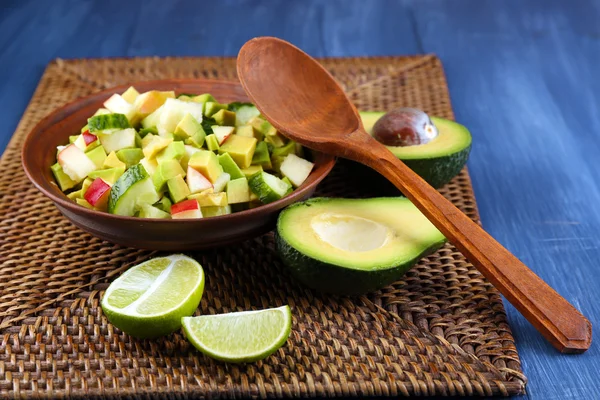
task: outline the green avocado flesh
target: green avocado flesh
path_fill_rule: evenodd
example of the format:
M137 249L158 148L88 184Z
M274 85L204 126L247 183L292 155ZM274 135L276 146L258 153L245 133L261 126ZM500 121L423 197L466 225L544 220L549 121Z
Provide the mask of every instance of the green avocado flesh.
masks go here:
M397 280L421 258L439 249L445 242L445 238L407 198L342 199L334 198L315 198L304 202L294 204L283 211L278 218L276 237L277 249L284 263L296 278L308 286L321 291L342 294L361 294L379 289Z
M386 146L393 154L434 187L441 187L447 183L462 170L468 159L472 140L470 132L462 125L452 121L436 117L431 117L432 121L437 128L439 133L437 137L425 144L410 146ZM377 120L383 116L386 112L359 112L365 129L370 134Z

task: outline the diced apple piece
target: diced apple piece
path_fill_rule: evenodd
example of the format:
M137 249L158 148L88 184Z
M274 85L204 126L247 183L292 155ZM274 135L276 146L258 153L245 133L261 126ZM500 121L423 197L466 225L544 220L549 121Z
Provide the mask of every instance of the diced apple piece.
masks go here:
M214 183L213 188L214 192L221 192L225 190L227 184L231 179L231 175L227 173L223 172L224 173L220 174Z
M163 136L167 133L171 133L175 132L177 126L185 116L188 113L200 123L203 117L202 113L203 105L199 103L191 102L186 102L179 100L170 98L165 101L163 109L161 113L159 122L157 126L159 135Z
M160 121L160 117L164 108L164 104L161 106L141 121L141 126L145 129L149 129L156 128L157 130L157 127Z
M186 200L171 206L171 216L173 219L194 218L202 218L202 213L200 207L196 199L189 199L191 200Z
M220 126L214 125L210 128L212 128L215 135L218 141L219 145L222 145L233 133L235 129L235 127L229 126Z
M110 193L111 186L101 178L96 178L92 183L87 190L84 195L85 200L93 206L101 210L106 210Z
M111 114L111 111L105 108L100 108L95 112L93 116L99 115L110 114Z
M124 114L132 125L138 121L137 112L134 106L125 100L121 95L117 94L113 94L104 104L105 108L109 110L113 113Z
M168 98L174 98L175 96L174 92L164 92L153 90L144 93L138 96L134 103L136 109L141 118L144 118L152 113L162 106Z
M90 150L94 148L100 144L96 135L92 134L86 129L82 134L78 135L76 140L72 143L85 152Z
M87 130L82 133L82 136L86 145L89 146L89 145L99 139L98 138L97 136L92 134Z
M199 172L193 168L188 166L186 180L191 193L191 194L198 193L204 190L213 188L212 183L203 175Z
M99 134L99 138L101 143L104 148L108 153L119 150L125 148L136 148L136 133L135 129L131 128L121 130L108 134Z
M284 160L280 166L280 170L283 175L288 178L295 187L299 187L306 179L309 175L314 165L314 164L297 156L294 154L289 154Z
M132 86L131 86L121 95L128 103L133 104L139 95L140 95L138 91Z
M88 158L84 152L75 145L73 144L68 146L58 154L58 162L65 174L70 177L72 181L79 182L84 180L89 173L97 169L93 161Z

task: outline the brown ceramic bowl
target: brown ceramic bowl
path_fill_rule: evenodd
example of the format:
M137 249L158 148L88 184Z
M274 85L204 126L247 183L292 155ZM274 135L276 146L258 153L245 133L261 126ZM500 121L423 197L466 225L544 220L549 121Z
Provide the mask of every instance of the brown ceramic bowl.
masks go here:
M68 136L78 133L89 117L114 93L121 93L131 85L122 85L105 90L77 100L60 108L41 121L28 135L22 148L22 160L24 169L28 177L39 190L53 201L62 214L78 227L96 236L111 242L131 247L172 251L201 249L233 243L263 234L274 228L279 211L292 203L306 199L314 193L317 185L333 168L335 160L332 156L314 152L315 168L303 185L284 198L272 203L248 210L227 215L202 219L187 219L173 220L126 217L87 209L73 202L64 195L55 182L50 168L56 161L56 146L68 143ZM152 90L173 90L177 93L210 93L223 102L248 101L246 94L239 83L211 80L158 80L131 84L141 92Z

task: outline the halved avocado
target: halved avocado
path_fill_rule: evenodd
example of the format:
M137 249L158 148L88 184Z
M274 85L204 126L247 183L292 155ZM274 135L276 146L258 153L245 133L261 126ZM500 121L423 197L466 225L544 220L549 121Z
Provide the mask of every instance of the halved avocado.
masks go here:
M410 146L386 146L393 154L434 187L439 188L447 183L460 172L466 163L470 153L472 140L471 135L467 128L462 125L452 121L437 117L430 117L433 124L437 127L439 134L428 143ZM365 129L370 135L374 125L385 113L381 112L359 112Z
M315 198L294 204L283 210L278 219L276 235L276 246L282 260L296 278L308 286L321 291L340 294L361 294L379 289L397 280L409 270L418 260L440 248L446 240L440 231L406 198L341 199L337 198Z

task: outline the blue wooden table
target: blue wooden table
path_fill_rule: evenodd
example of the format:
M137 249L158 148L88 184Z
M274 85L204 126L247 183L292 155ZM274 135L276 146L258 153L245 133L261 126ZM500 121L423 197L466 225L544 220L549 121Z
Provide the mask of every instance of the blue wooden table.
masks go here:
M600 206L600 1L451 0L261 1L57 1L0 1L0 152L6 146L48 62L55 58L189 55L234 56L245 41L254 36L273 35L291 41L314 56L364 56L436 53L444 63L457 119L470 128L474 136L474 146L469 166L485 228L591 319L598 330L600 307L597 294L600 288ZM529 383L527 399L600 399L600 346L596 342L586 354L574 356L561 355L548 345L526 320L507 303L509 318Z

